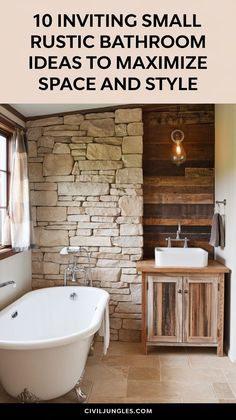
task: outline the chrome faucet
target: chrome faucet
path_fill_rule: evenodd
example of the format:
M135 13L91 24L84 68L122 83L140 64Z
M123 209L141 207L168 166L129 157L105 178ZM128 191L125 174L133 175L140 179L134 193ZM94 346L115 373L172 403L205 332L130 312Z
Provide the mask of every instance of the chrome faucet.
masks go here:
M167 247L170 248L171 246L171 242L173 241L177 241L184 242L184 243L183 247L186 248L188 247L188 243L189 239L187 237L183 238L180 238L181 229L181 225L179 221L178 226L176 233L176 237L175 238L167 237L166 239L167 243Z
M72 263L71 263L65 268L64 273L64 286L68 285L67 284L67 279L69 274L71 277L71 281L73 282L77 282L78 278L78 273L83 273L85 277L85 285L88 286L92 286L92 280L90 268L90 255L89 251L85 248L79 247L64 247L60 252L61 255L65 255L72 254L73 258ZM77 261L78 253L81 252L86 252L87 257L88 267L86 268L78 267L77 265Z
M181 226L180 222L179 224L178 222L178 228L176 234L176 240L180 240Z
M71 280L72 282L76 282L78 276L76 275L80 272L84 274L86 278L86 270L83 268L79 268L76 263L76 256L73 256L73 264L72 264L67 267L66 268L64 274L64 285L66 285L67 281L67 274L70 274L71 276Z
M190 240L186 237L184 239L184 248L187 248L188 246L187 242Z
M167 239L166 237L167 243L167 247L170 248L171 248L171 239L169 236Z
M4 287L8 285L11 285L12 284L15 289L16 285L16 282L12 280L11 281L3 282L5 283L0 283L0 288Z

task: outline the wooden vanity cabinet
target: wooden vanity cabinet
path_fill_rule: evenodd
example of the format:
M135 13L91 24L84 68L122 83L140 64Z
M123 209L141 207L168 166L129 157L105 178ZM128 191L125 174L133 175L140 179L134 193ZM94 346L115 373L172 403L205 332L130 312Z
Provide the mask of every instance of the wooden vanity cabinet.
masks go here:
M212 346L217 347L217 352L218 356L223 356L223 332L224 310L224 273L229 272L226 267L216 262L212 261L208 267L200 269L179 269L175 268L169 269L158 268L154 266L154 262L149 261L149 265L147 267L147 261L138 262L138 270L142 272L142 339L145 352L147 352L148 347L154 345L197 346Z

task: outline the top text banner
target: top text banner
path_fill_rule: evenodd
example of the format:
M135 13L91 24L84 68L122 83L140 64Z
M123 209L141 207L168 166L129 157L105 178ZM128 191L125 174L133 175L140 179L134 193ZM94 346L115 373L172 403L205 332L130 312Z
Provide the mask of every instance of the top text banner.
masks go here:
M0 23L0 103L7 103L156 103L236 103L236 85L235 81L236 67L236 28L235 24L236 8L235 0L214 1L210 0L141 0L133 1L121 0L114 2L107 0L60 0L54 1L8 0L1 6Z

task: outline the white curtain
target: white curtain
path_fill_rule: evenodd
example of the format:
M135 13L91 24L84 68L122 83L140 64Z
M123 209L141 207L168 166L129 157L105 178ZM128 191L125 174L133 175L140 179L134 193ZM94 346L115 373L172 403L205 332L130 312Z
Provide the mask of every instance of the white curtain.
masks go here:
M6 246L12 246L13 249L17 251L22 251L30 249L34 246L34 242L33 227L31 217L31 213L29 197L29 184L27 158L27 142L23 130L17 129L13 137L13 149L14 149L12 162L11 175L10 190L9 207L4 221L2 244Z

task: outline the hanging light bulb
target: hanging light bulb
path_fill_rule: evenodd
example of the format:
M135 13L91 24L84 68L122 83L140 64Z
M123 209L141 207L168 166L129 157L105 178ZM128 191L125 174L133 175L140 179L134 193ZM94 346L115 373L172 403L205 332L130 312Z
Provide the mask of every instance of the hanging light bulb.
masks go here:
M173 130L171 134L171 139L174 143L171 150L171 158L172 162L178 166L185 162L186 160L186 153L182 143L184 139L184 133L182 130L176 129L177 130Z

